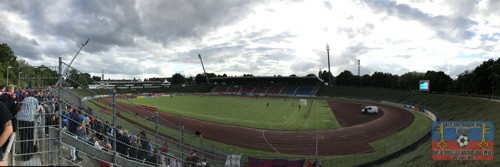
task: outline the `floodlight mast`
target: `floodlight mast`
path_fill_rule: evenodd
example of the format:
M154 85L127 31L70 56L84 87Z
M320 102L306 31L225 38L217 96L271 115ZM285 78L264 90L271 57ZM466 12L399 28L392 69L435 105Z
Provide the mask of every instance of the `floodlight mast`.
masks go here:
M89 39L87 39L87 41L83 44L82 45L80 49L78 51L74 56L68 65L66 69L63 73L63 76L65 76L69 68L72 64L78 55L84 47L85 46L86 46L89 41Z
M330 64L330 59L329 52L330 48L328 44L326 44L327 55L328 59L328 73L329 71L328 78L329 78L328 85L331 85L331 77L332 73L331 75Z
M360 59L358 59L358 76L361 77L360 74Z
M200 53L198 56L200 60L204 73L207 81L207 84L211 84L209 82L208 76L205 70L201 55Z
M67 70L64 70L61 74L63 78L66 77L66 74L69 68L76 58L81 51L84 47L85 46L88 44L89 40L88 38L87 40L84 44L80 44L82 45L81 47L75 55L71 61L68 65L66 69ZM58 85L60 84L58 79L58 82L55 84Z

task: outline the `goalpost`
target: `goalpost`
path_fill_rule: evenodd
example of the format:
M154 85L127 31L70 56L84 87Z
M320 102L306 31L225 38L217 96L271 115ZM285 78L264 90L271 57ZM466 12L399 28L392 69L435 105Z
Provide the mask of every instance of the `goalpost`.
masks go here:
M299 99L299 105L302 106L307 107L308 103L307 99Z

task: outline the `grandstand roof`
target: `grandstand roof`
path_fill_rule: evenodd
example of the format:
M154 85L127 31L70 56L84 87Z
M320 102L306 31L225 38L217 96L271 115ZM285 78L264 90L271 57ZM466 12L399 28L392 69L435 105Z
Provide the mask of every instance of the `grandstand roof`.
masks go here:
M245 76L241 77L221 77L209 78L210 82L230 82L234 81L235 82L254 81L266 81L285 82L314 82L312 83L319 82L317 83L322 82L324 81L315 76L298 77L278 76Z

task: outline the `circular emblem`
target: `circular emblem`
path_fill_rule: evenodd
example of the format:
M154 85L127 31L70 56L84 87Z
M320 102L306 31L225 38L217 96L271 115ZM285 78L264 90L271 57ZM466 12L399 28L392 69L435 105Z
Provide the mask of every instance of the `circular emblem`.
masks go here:
M457 140L457 144L461 147L466 147L468 145L469 141L468 137L465 135L462 134L458 136Z

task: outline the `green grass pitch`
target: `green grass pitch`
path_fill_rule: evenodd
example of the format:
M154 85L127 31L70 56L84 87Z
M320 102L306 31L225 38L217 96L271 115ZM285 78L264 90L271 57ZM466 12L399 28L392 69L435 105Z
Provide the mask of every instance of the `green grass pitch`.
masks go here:
M159 111L201 120L253 128L280 130L300 130L307 131L331 129L340 127L331 110L325 100L315 100L312 104L312 109L309 117L305 117L309 107L302 106L298 109L299 100L295 98L258 98L222 96L174 96L172 97L162 97L148 98L126 99L136 104L141 104L156 107ZM127 102L123 99L119 100L123 102ZM311 100L307 101L310 105ZM266 106L269 102L269 107Z

